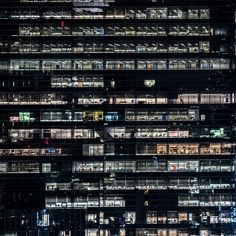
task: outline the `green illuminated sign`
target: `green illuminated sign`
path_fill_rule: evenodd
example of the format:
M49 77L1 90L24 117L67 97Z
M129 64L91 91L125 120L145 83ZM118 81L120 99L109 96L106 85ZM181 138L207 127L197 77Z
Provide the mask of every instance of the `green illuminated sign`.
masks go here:
M35 120L33 117L33 113L31 112L19 112L19 118L20 122L31 122Z

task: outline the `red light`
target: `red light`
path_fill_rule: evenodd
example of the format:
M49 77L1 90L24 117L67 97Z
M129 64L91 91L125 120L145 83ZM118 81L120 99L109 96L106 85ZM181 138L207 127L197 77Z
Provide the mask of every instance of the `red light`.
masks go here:
M49 143L49 141L47 137L45 137L44 141L43 139L43 144L48 145Z

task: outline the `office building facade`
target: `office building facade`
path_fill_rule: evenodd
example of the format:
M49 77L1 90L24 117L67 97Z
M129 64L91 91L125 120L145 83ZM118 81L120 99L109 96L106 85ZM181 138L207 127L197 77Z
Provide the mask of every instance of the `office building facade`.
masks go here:
M1 0L0 5L0 181L0 235L119 236L236 236L235 177L236 75L235 68L235 1L229 0L94 0Z

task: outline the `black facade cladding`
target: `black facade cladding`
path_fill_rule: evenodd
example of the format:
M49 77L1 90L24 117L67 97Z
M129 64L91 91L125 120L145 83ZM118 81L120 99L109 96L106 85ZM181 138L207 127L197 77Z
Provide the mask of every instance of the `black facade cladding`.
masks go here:
M117 0L0 0L0 125L0 235L116 236L235 236L236 209L235 204L235 124L236 99L235 46L235 1L231 0L149 0L128 1Z

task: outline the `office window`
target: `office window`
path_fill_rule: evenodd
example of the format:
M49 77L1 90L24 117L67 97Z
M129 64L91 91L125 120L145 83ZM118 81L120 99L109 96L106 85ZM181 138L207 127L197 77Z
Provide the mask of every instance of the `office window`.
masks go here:
M88 156L99 156L104 155L104 149L103 144L84 144L83 147L83 155Z
M0 173L6 173L7 171L7 163L5 162L6 163L2 162L0 164Z

